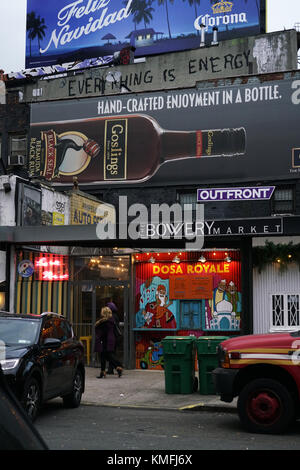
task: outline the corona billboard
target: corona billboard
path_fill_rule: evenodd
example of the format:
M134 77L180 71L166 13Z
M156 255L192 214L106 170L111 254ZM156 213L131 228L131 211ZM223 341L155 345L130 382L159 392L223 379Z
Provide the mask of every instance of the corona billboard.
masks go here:
M201 2L180 0L176 3L165 0L159 2L135 0L53 0L49 3L38 0L27 0L26 64L26 68L67 63L101 57L105 63L112 59L114 53L130 46L135 49L135 57L141 57L168 52L199 48L201 25L205 25L206 33L212 37L213 28L218 27L220 40L253 35L265 32L262 22L265 0L247 2L243 0L221 1L202 0Z

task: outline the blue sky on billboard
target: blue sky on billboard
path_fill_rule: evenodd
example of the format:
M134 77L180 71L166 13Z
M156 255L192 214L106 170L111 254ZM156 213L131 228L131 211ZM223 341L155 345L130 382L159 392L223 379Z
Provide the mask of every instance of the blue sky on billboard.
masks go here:
M22 70L25 66L26 11L27 7L27 0L14 0L10 2L0 1L0 66L6 73ZM267 32L293 28L296 22L300 23L300 0L267 0ZM178 34L189 34L191 27L185 27L194 23L196 15L194 5L190 6L188 0L172 3L168 1L169 11L169 21L172 38ZM92 34L84 35L87 40L86 46L90 47L99 41L101 46L105 41L116 43L123 40L135 27L131 17L122 22L111 23L105 28L100 29ZM57 23L57 11L61 6L75 2L64 0L54 0L47 2L36 0L29 0L33 7L38 6L38 14L45 18L47 36L55 27L55 20ZM155 0L153 3L154 11L150 11L154 20L146 27L152 27L155 31L164 33L164 37L168 37L169 33L166 18L166 4L158 6L159 2ZM248 23L255 22L256 8L256 0L232 0L233 3L244 5L242 10L249 15ZM197 6L197 16L200 17L202 10L206 12L211 0L201 0ZM111 6L114 2L124 9L128 0L111 0ZM107 40L101 39L108 33L112 34L117 39ZM41 43L42 48L46 48L48 42L45 37ZM85 25L91 24L90 15L86 15ZM109 4L108 0L99 0L98 4ZM32 48L37 46L37 38L32 43ZM143 21L139 23L139 28L144 28ZM70 20L70 31L72 26L74 19ZM111 15L108 19L113 19ZM99 15L94 17L99 18Z

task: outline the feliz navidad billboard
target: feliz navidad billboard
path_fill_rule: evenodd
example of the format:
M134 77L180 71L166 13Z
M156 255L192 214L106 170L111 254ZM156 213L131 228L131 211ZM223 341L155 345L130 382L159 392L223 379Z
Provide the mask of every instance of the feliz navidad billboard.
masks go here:
M211 38L213 28L217 26L219 33L219 40L258 34L264 31L264 25L261 25L261 11L264 7L265 0L248 1L238 0L201 0L201 2L180 0L175 2L164 0L146 2L141 0L54 0L47 2L36 0L27 0L26 63L27 68L66 63L91 58L105 57L110 60L114 53L130 45L137 49L134 54L138 57L175 51L198 48L200 44L200 25L205 24L207 33Z

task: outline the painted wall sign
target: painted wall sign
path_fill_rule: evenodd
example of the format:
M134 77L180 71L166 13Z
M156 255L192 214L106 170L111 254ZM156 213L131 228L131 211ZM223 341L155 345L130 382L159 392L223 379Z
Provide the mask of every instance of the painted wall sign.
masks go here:
M269 199L272 197L275 187L276 186L270 186L266 187L259 187L221 188L211 188L197 189L197 202L220 201L237 201L262 200Z
M218 260L214 261L212 253L205 255L211 258L205 263L189 261L182 256L181 263L175 266L172 262L162 261L152 264L148 262L141 262L136 264L136 328L144 331L153 330L157 332L164 329L189 330L239 330L242 313L241 270L239 252L229 253L232 258L231 264L224 261L225 252L221 251L218 255ZM176 267L176 272L172 271L172 266Z
M76 61L62 65L46 66L8 74L4 76L4 80L20 79L32 76L37 80L32 84L28 83L25 88L24 99L31 102L58 99L68 99L74 97L83 97L116 94L126 91L137 92L195 86L197 81L253 74L280 72L284 70L297 70L297 33L294 29L260 35L241 38L236 38L234 42L230 40L220 42L216 47L199 47L194 49L147 57L145 61L141 61L128 65L105 67L104 59L98 60L87 59L83 61Z
M212 276L208 277L202 276L191 276L188 275L184 276L170 276L169 280L170 298L171 300L180 299L207 299L211 298L212 294L213 280Z
M148 93L119 95L115 97L36 103L31 104L31 124L29 146L29 173L33 176L43 176L59 185L73 185L73 176L77 174L81 183L95 185L116 184L174 185L185 184L219 184L252 181L298 178L300 167L294 167L295 159L294 149L299 149L300 143L298 124L300 97L300 79L286 79L240 85L197 88Z
M199 32L201 23L206 23L207 33L211 35L213 27L218 26L220 39L254 35L264 31L264 25L261 25L261 10L266 2L259 0L252 2L243 2L239 0L228 1L220 0L213 3L209 0L202 0L201 5L187 4L182 2L166 3L166 2L146 4L141 2L114 0L53 0L49 3L38 0L27 0L26 67L38 67L42 65L51 65L89 58L111 56L116 52L129 45L136 48L135 54L140 57L177 50L190 49L199 47L200 39Z

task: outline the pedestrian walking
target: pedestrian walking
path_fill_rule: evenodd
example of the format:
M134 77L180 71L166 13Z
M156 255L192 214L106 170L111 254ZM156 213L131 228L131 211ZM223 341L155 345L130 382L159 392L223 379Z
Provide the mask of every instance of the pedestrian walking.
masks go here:
M119 324L120 320L119 321L118 309L114 302L109 302L105 305L111 309L113 318L115 322L115 328L114 328L116 339L114 354L115 353L119 342L122 336ZM107 373L109 375L114 375L114 368L111 362L109 362Z
M116 369L119 377L121 377L123 371L123 367L119 360L116 358L114 353L116 345L115 322L113 318L112 311L109 307L102 307L100 314L100 319L96 322L95 327L95 352L100 352L100 359L101 367L100 374L98 378L106 378L106 373L105 369L106 365L106 360L112 364L112 367Z

